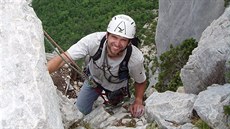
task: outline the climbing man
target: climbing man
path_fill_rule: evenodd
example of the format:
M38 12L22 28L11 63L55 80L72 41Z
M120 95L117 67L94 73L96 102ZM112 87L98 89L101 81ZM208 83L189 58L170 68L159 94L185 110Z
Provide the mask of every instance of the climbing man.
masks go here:
M129 16L122 14L113 17L109 23L107 28L107 32L96 32L88 35L79 40L78 42L69 48L66 52L61 54L62 58L60 56L56 56L47 63L49 74L57 70L64 65L64 58L68 63L71 60L77 60L85 57L88 55L91 57L87 66L87 74L90 79L86 79L81 89L77 98L76 105L79 110L85 115L91 112L94 103L104 90L109 103L113 105L117 105L118 101L122 101L122 95L127 95L128 89L127 87L130 76L134 80L135 98L134 102L129 106L129 110L133 117L141 117L144 113L143 97L144 95L146 83L146 77L143 63L144 59L142 52L138 48L132 44L133 39L135 39L136 27L135 21ZM91 80L95 83L90 83Z

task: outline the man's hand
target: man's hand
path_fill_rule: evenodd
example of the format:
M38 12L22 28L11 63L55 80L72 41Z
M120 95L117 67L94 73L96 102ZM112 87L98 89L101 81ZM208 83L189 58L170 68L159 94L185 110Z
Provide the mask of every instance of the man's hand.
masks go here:
M133 84L135 85L135 100L133 104L131 106L130 104L129 110L131 113L133 117L140 117L144 114L144 110L143 99L146 83L146 79L145 81L141 83L137 83Z
M142 114L143 116L145 111L143 110L145 109L144 105L140 104L134 102L131 106L130 104L129 111L131 112L132 116L138 118L142 116Z

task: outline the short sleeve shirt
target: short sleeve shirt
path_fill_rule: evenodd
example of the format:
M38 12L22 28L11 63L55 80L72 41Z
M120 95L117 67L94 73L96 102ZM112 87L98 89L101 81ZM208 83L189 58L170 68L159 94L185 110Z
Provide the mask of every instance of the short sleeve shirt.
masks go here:
M118 72L120 63L121 63L125 56L126 52L126 49L121 57L114 59L110 59L107 55L106 53L107 41L105 41L102 51L101 56L98 60L94 61L91 59L88 65L92 78L103 87L108 90L113 91L127 86L127 80L121 81L118 78ZM81 58L83 58L88 55L93 56L97 51L100 45L101 40L106 34L106 32L97 32L88 35L84 37L75 44L68 49L67 51L73 60L77 60ZM146 77L143 62L144 62L144 58L142 52L136 47L132 45L132 51L128 64L129 73L130 77L134 79L135 82L140 83L144 82L146 79Z

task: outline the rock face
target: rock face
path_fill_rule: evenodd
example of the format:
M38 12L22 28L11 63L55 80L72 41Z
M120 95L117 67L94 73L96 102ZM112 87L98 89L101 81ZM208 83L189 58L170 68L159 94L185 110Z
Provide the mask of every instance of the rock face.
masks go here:
M192 54L189 58L189 60L186 65L185 65L181 71L181 77L185 90L186 93L191 93L198 94L199 92L204 90L209 86L213 84L224 84L225 82L226 64L229 59L230 49L230 8L227 8L222 16L216 20L204 31L196 49L193 50Z
M153 123L157 124L156 128L163 129L199 129L193 125L194 119L197 115L201 118L201 120L208 124L209 127L215 129L229 129L230 125L230 116L223 113L223 106L230 104L230 84L220 85L214 84L206 90L201 92L197 95L192 94L180 93L168 91L161 93L155 92L150 95L145 101L145 115L140 118L131 118L130 113L126 109L122 107L118 107L110 110L101 104L97 107L88 115L84 116L83 121L88 124L88 128L96 129L100 128L105 129L141 129L154 128ZM76 129L80 128L79 126L83 126L79 124Z
M177 123L179 126L179 124L190 123L191 121L192 112L193 108L192 108L194 103L196 99L196 95L180 93L170 92L172 91L167 91L163 93L158 93L156 92L151 95L145 102L146 102L146 113L148 121L151 121L156 120L162 127L159 128L173 128L173 126L169 127L172 123Z
M0 1L0 50L0 79L1 77L0 86L0 129L12 129L16 128L25 129L60 129L64 128L62 123L61 114L59 108L56 90L53 84L46 67L46 62L44 46L44 40L41 22L37 17L32 8L28 6L28 3L24 0L9 1L5 0Z
M210 25L211 22L215 19L216 19L223 13L224 9L224 0L159 0L159 16L157 28L156 33L156 41L157 51L158 55L160 55L166 51L169 50L171 43L174 47L175 46L179 44L186 39L191 38L191 37L199 41L200 38L202 33L206 27Z
M212 86L208 87L208 89L199 93L198 98L197 98L195 103L194 104L194 109L200 117L203 120L207 123L213 128L218 129L226 129L230 126L227 127L227 116L228 115L224 114L223 107L225 105L230 105L230 88L229 84L221 85L222 86L214 84ZM228 124L230 124L229 122Z

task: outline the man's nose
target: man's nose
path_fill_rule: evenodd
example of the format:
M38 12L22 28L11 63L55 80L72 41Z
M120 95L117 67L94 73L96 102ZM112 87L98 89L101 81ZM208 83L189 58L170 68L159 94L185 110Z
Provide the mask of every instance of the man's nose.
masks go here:
M116 42L115 40L116 46L120 47L124 46L122 44L122 40L120 39L117 39Z

